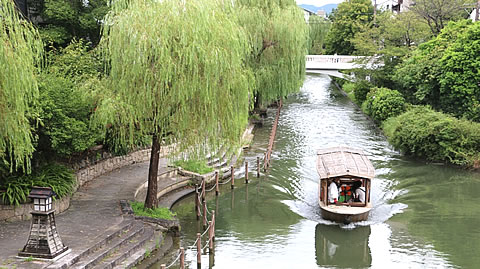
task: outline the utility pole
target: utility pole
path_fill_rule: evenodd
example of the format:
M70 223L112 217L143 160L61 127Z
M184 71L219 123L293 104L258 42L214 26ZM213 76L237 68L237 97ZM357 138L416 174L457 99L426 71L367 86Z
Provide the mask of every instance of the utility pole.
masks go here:
M376 22L377 6L377 0L374 0L374 14L373 21L373 25L376 26ZM477 10L477 17L478 15L478 9ZM478 8L478 4L477 7ZM479 1L480 3L480 0Z

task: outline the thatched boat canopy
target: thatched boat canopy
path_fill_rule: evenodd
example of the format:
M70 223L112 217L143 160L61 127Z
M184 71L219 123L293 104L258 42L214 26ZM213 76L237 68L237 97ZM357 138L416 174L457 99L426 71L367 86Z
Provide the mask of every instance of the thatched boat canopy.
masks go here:
M365 155L362 150L346 147L335 147L331 148L321 149L317 151L317 170L321 179L333 178L337 177L348 176L366 178L370 179L374 178L374 168L372 164Z

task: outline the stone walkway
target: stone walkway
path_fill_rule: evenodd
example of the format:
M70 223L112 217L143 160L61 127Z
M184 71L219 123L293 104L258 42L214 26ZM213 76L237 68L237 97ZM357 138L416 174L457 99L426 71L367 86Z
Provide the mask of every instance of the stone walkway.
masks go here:
M95 243L99 236L111 231L117 230L124 219L122 215L119 203L120 200L134 200L135 190L147 180L149 162L144 162L130 165L123 167L101 176L87 183L79 189L73 196L68 210L56 216L57 229L64 244L70 248L72 254L80 253ZM0 223L0 268L44 268L47 263L27 262L20 262L15 257L25 244L27 239L31 221L9 223L5 222ZM159 174L168 170L166 159L160 159ZM158 190L162 189L162 184L159 180Z

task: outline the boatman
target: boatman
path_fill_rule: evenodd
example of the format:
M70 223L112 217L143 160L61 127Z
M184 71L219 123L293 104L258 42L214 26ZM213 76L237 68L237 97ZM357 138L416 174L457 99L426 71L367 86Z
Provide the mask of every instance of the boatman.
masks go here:
M339 191L338 192L338 187L336 181L338 181L338 179L334 179L330 184L328 188L328 191L329 203L337 203L338 199Z

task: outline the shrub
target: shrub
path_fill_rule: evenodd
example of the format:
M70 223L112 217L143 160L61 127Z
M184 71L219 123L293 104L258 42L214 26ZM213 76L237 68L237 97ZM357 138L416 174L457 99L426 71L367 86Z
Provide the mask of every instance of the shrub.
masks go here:
M367 97L367 95L373 87L373 85L369 82L365 80L362 80L354 84L354 93L355 99L357 102L357 103L361 105L366 99Z
M72 171L72 170L62 165L51 163L35 170L32 174L27 174L11 175L5 178L0 184L0 189L4 189L6 191L0 194L0 198L4 204L18 205L27 201L27 197L30 191L33 186L46 187L51 187L53 191L57 194L57 198L61 198L72 193L76 184L76 180Z
M39 80L39 88L40 94L39 107L41 110L42 123L37 132L39 135L39 146L37 150L48 154L53 151L56 155L66 156L82 151L96 145L96 142L103 140L103 133L98 129L92 128L89 123L90 115L93 110L93 104L77 85L69 79L55 74L42 74Z
M363 111L372 117L376 121L381 122L391 117L396 116L400 114L405 111L405 101L402 95L398 91L385 88L373 88L367 95L366 99L362 106Z
M347 82L343 84L342 88L343 90L352 101L356 102L355 95L354 97L354 92L355 84L351 82Z
M162 219L172 220L175 215L175 214L170 211L169 209L165 208L157 208L153 209L145 208L143 203L139 202L131 202L130 204L135 215L139 216L143 216Z
M480 165L480 124L465 120L460 120L442 113L434 111L427 107L419 106L413 108L401 115L390 119L384 122L384 130L392 145L406 154L424 158L431 161L442 161L460 165L474 167Z

